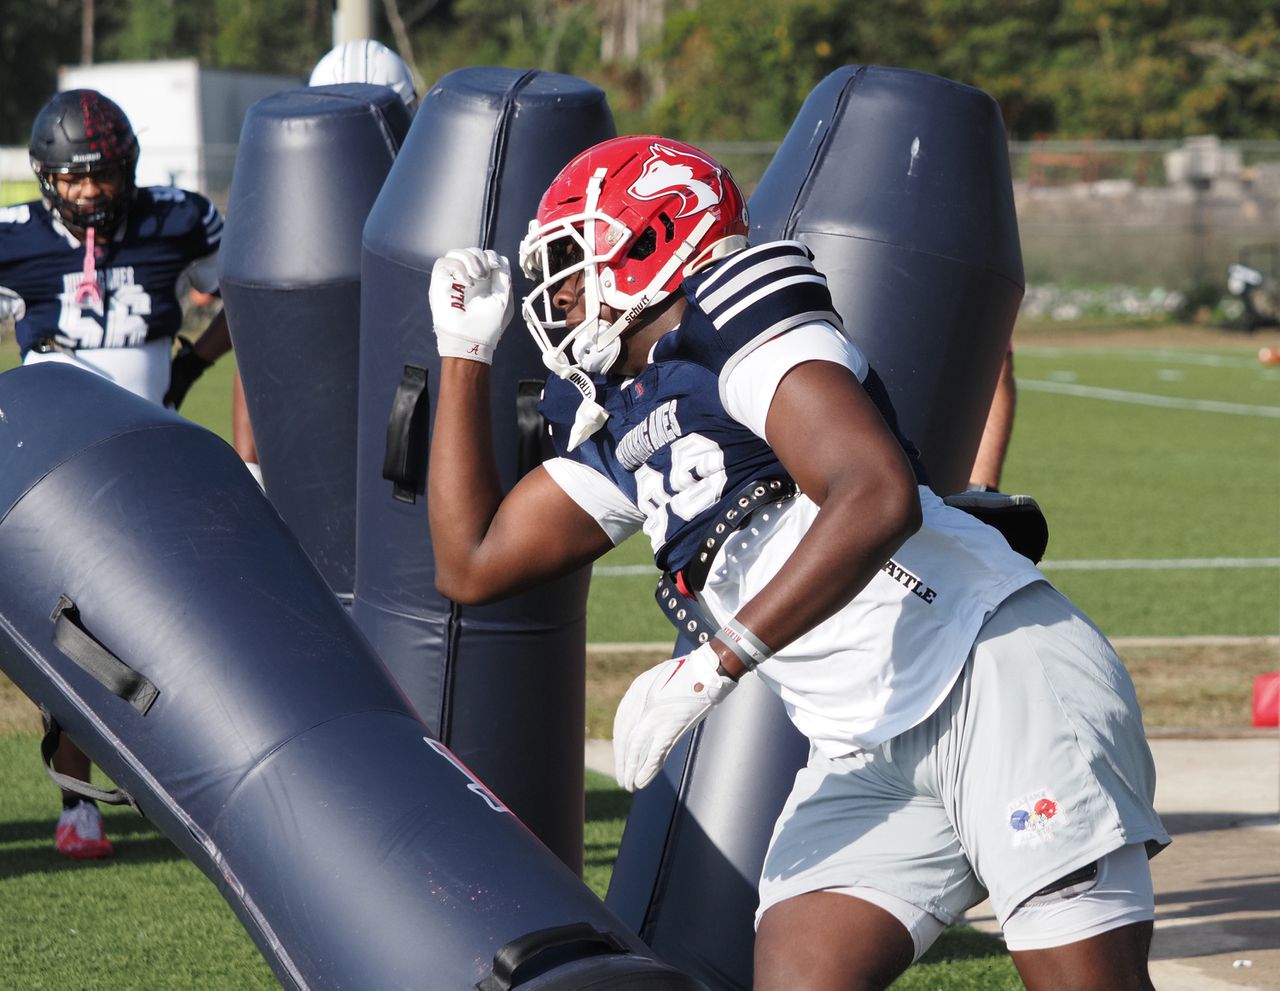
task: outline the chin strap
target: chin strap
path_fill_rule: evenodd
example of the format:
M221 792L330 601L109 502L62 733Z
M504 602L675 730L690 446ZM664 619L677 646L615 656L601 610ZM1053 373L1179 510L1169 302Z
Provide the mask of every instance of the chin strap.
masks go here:
M557 351L544 353L544 362L552 372L572 385L579 391L583 399L576 411L568 442L568 450L572 451L604 425L610 415L596 401L596 388L590 377L579 367L570 363L563 353Z
M610 347L649 308L667 297L661 294L661 288L678 269L685 265L698 243L717 220L709 211L704 213L693 230L676 249L644 290L634 296L636 301L599 335L594 343L595 348L602 351Z
M639 296L638 301L598 335L592 346L593 352L604 353L612 349L614 353L608 365L615 363L621 349L616 346L621 336L655 302L650 295L654 287L661 287L677 269L685 265L697 245L716 220L709 212L704 214L688 237L680 245ZM584 399L576 412L568 444L568 450L573 450L602 427L609 415L596 401L596 390L593 382L580 365L571 364L561 350L544 355L544 360L550 369L578 389ZM731 239L726 238L704 250L696 261L703 264L722 256L714 253L717 246ZM608 371L607 365L597 371L602 374Z
M686 267L683 274L688 277L697 273L715 262L747 248L749 243L746 235L729 235L716 241L702 250Z

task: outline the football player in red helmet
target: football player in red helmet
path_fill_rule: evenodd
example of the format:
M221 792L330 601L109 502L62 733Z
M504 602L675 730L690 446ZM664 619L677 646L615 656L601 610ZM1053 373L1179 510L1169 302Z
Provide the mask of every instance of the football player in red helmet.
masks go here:
M618 706L612 738L618 782L630 791L651 783L674 744L750 674L778 694L811 749L774 831L760 880L753 979L759 989L886 987L953 922L988 893L1027 987L1105 987L1150 991L1145 962L1155 908L1147 855L1170 840L1152 806L1153 768L1133 688L1109 643L1000 533L943 501L926 483L914 446L896 432L891 397L863 352L848 338L808 246L797 240L749 245L742 196L721 165L685 143L647 136L606 141L575 158L552 183L520 248L520 264L535 284L522 309L550 371L540 405L555 453L504 494L492 450L489 364L513 309L508 261L490 249L450 250L434 267L428 296L441 362L428 477L428 507L438 590L461 605L491 601L583 566L638 531L650 540L667 608L692 649L639 675Z
M524 317L550 371L574 384L584 396L585 424L598 428L600 415L590 377L617 370L627 334L640 320L650 321L686 277L719 258L746 247L748 223L744 197L729 172L703 152L683 142L649 135L618 138L598 144L572 159L546 191L520 249L520 265L535 286L523 302ZM581 320L570 327L554 297L566 280L580 272Z

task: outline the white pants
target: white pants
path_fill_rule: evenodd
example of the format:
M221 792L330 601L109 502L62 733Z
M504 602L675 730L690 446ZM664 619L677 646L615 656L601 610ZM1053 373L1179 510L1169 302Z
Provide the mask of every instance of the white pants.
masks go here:
M69 364L97 374L144 398L160 404L169 387L171 363L172 339L165 338L130 347L83 349L73 352L54 351L43 353L29 351L24 359L24 366L53 361Z
M1154 770L1131 681L1104 637L1053 587L1040 581L1019 591L998 609L983 628L961 678L943 705L923 723L871 750L832 760L815 752L799 774L777 823L760 881L760 913L785 898L812 891L861 885L898 897L949 924L988 894L1002 926L1034 892L1128 844L1163 846L1170 840L1153 808Z

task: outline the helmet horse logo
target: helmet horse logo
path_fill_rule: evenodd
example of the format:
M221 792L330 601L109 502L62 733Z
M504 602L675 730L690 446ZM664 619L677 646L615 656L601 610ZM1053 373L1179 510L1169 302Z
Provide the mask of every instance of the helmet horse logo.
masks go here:
M712 163L658 143L650 145L650 157L644 166L640 175L627 192L641 200L658 199L668 195L679 196L682 206L675 219L698 213L720 202L722 198L720 170ZM710 173L707 180L693 178L697 172Z

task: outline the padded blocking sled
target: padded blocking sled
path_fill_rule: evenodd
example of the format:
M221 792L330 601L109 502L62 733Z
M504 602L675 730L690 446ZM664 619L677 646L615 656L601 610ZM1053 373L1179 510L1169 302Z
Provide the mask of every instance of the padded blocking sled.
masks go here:
M356 592L352 613L421 717L570 867L580 872L582 851L586 571L490 606L460 609L436 593L425 491L430 415L440 365L427 302L431 267L449 249L471 246L491 247L511 259L516 299L531 289L518 268L518 247L545 188L575 153L615 134L603 91L574 77L552 73L473 67L447 75L429 91L365 227L361 334ZM517 314L496 354L492 375L492 422L499 473L506 488L541 459L542 427L535 405L547 370Z
M354 624L231 449L214 435L91 374L65 365L43 364L0 374L0 665L132 797L138 808L208 875L229 902L287 989L367 988L692 989L695 983L649 957L644 947L417 719ZM149 704L135 704L115 694L90 672L104 656L151 687Z
M302 87L270 95L250 107L242 129L219 261L219 278L266 488L273 502L338 596L349 604L355 584L356 456L361 240L366 218L410 126L409 113L395 92L383 86L346 84L326 87Z
M997 103L980 90L921 72L872 66L849 66L832 73L812 92L750 201L753 242L788 236L806 242L828 281L849 337L863 349L889 390L903 433L919 447L932 487L942 496L965 489L1025 286L1004 127Z
M867 354L891 394L903 432L920 446L932 483L942 493L964 488L1023 291L1022 269L1003 126L994 100L977 90L923 72L852 65L830 75L812 92L749 202L753 243L796 237L812 248L850 336ZM750 679L673 752L655 783L635 796L606 902L664 958L717 988L750 988L756 886L772 827L809 748L774 695ZM676 655L695 646L679 640Z

